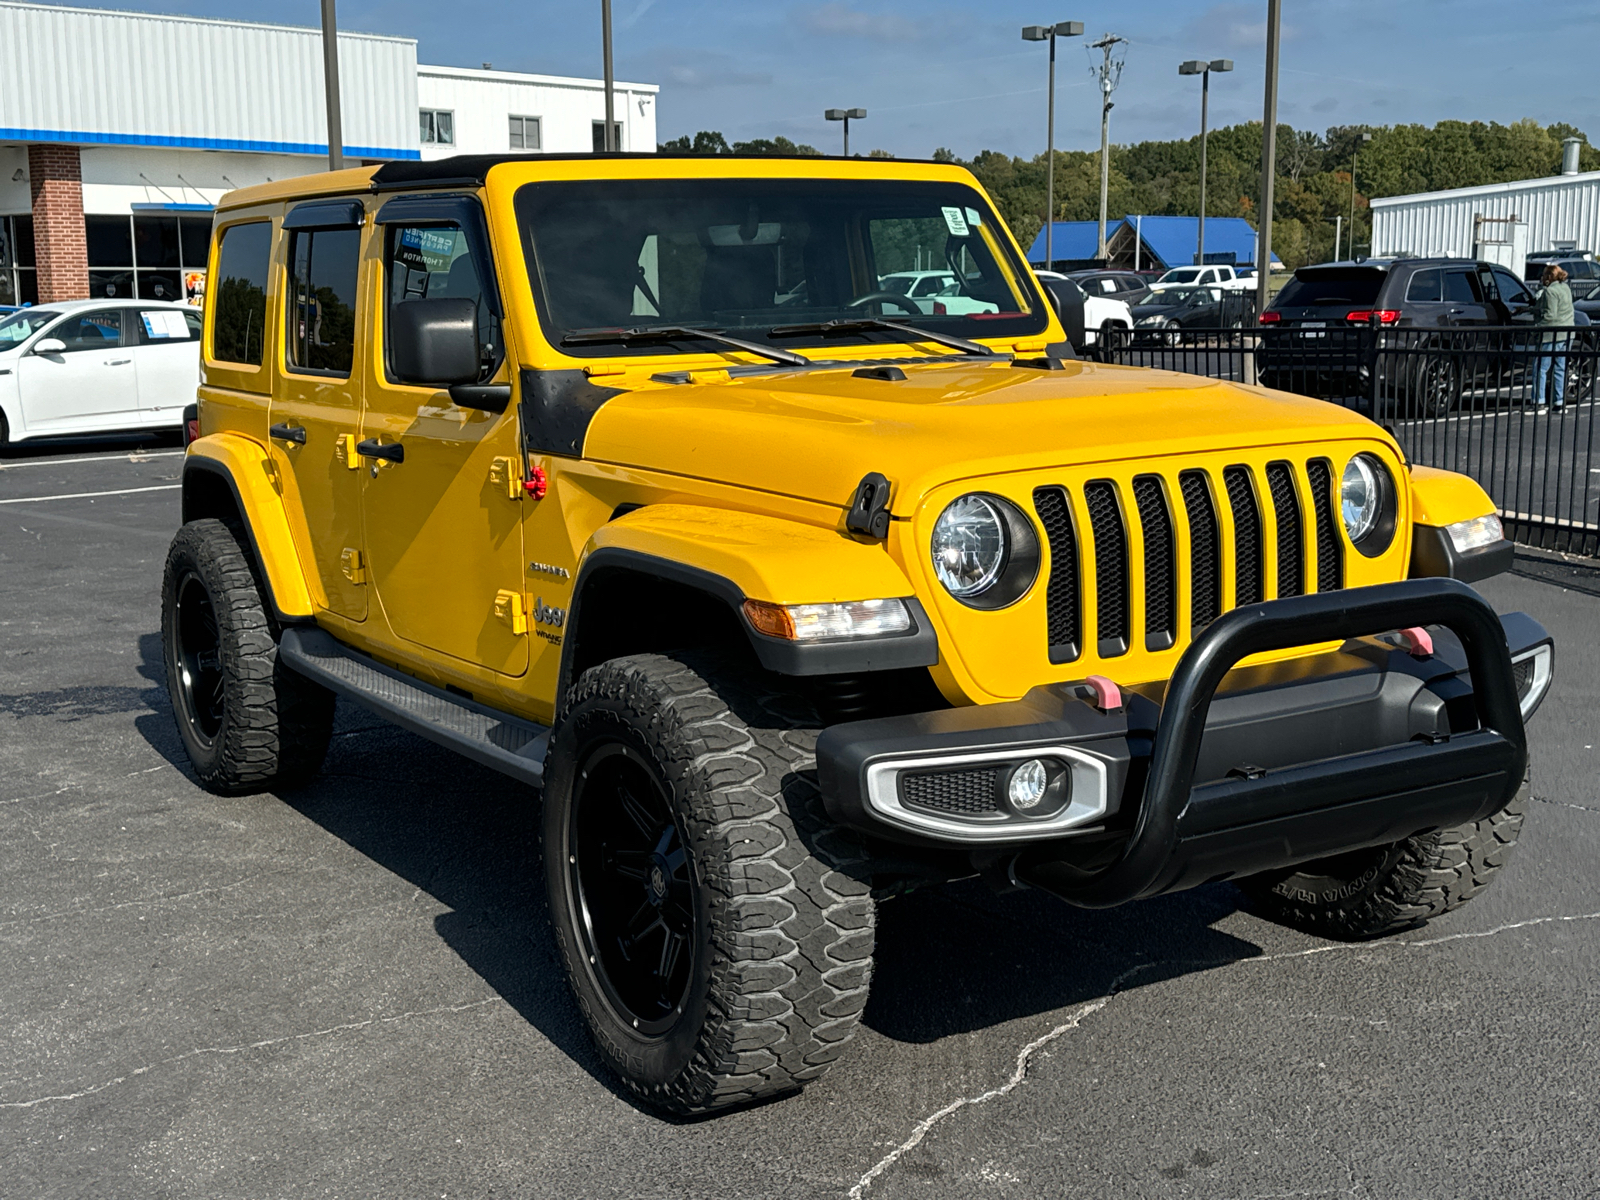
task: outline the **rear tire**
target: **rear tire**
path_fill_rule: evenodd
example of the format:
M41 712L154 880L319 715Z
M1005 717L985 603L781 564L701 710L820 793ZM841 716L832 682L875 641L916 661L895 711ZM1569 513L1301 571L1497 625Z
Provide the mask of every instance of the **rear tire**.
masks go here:
M819 723L809 704L711 656L623 657L586 671L566 696L550 743L544 799L543 844L552 926L574 994L600 1053L631 1093L650 1106L680 1114L701 1113L792 1092L821 1075L852 1038L867 998L876 919L861 845L827 821L816 785L814 749Z
M1417 835L1396 844L1356 851L1239 881L1258 914L1278 923L1320 936L1347 941L1363 940L1413 928L1462 905L1486 888L1505 863L1521 832L1529 787L1526 783L1502 811L1468 825Z
M217 794L234 795L303 784L317 774L328 748L335 708L333 693L282 665L251 565L235 536L222 521L207 518L184 525L175 536L167 558L163 584L162 632L168 691L180 737L202 785Z

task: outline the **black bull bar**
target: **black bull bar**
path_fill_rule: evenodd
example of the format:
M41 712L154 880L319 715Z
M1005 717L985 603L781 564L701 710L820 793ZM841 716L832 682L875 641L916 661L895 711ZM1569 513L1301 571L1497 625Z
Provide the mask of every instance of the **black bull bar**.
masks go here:
M1512 801L1527 769L1526 739L1505 633L1499 617L1474 590L1455 580L1437 577L1292 598L1235 608L1214 622L1187 647L1168 685L1153 743L1143 796L1119 858L1092 874L1073 862L1061 842L1036 844L1021 852L1011 868L1015 878L1083 907L1107 907L1220 878L1252 873L1481 819ZM1459 638L1468 662L1477 728L1266 772L1257 778L1234 778L1193 786L1211 699L1225 675L1247 656L1339 639L1344 640L1429 624L1444 626Z

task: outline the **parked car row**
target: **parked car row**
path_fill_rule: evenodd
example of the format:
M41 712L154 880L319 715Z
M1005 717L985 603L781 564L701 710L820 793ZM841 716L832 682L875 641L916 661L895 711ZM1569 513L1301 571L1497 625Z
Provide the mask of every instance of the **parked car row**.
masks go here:
M1096 345L1102 331L1111 328L1131 329L1135 320L1128 302L1085 290L1078 279L1059 273L1036 269L1035 274L1050 292L1065 289L1070 290L1083 306L1084 345ZM1055 297L1058 309L1061 297Z
M44 304L0 315L0 444L44 437L181 426L184 407L195 402L199 378L200 313L185 304L97 299Z

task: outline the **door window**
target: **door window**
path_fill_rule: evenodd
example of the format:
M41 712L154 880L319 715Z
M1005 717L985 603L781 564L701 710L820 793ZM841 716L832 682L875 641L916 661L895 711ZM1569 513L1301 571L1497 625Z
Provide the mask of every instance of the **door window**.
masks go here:
M1437 269L1428 269L1417 272L1412 278L1407 289L1406 298L1407 302L1440 302L1442 291L1441 271Z
M271 224L263 221L232 226L224 230L218 254L218 274L221 280L212 291L209 307L213 324L212 339L212 357L221 361L258 365L263 362Z
M1508 304L1532 304L1532 297L1523 286L1511 273L1502 269L1496 269L1492 272L1499 287L1501 300Z
M455 223L420 226L389 225L386 258L386 300L391 312L395 305L417 300L447 298L469 298L476 306L483 377L491 376L499 361L499 333L496 320L485 301L482 277L466 232ZM385 329L392 328L392 322L385 320ZM389 351L386 332L386 361Z
M290 242L289 309L285 332L287 362L291 370L347 377L352 367L355 330L355 299L358 279L361 230L347 229L293 230Z
M1444 298L1446 302L1457 304L1474 304L1481 303L1472 274L1465 270L1453 270L1444 272Z
M71 315L52 331L50 335L65 342L65 352L104 350L118 347L121 343L122 311L114 309Z

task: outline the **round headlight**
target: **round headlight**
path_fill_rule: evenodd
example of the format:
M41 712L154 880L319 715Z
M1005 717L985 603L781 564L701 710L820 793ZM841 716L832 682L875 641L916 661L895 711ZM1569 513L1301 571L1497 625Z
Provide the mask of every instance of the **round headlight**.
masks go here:
M931 554L935 572L942 585L956 598L967 599L981 595L995 584L1005 567L1009 548L1007 524L997 506L982 495L970 494L959 498L947 506L936 521L931 538Z
M1341 510L1344 526L1352 542L1361 542L1377 524L1380 512L1379 484L1372 463L1363 455L1357 455L1350 460L1344 471L1341 484Z
M1392 545L1397 526L1398 504L1394 481L1387 466L1372 454L1356 454L1346 466L1341 479L1340 506L1342 521L1352 544L1363 556L1374 557L1382 554Z

